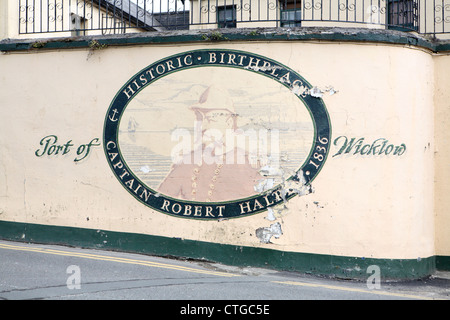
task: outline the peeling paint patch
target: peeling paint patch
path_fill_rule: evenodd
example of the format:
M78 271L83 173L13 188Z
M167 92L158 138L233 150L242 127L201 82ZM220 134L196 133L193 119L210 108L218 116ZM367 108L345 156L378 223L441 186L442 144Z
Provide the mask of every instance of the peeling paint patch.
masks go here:
M338 90L334 89L334 87L330 86L328 86L323 89L319 88L315 86L309 90L309 94L313 97L318 98L322 98L324 94L324 93L328 92L330 96L335 94L338 93Z
M274 221L281 217L289 212L288 203L288 198L294 194L301 196L307 195L314 192L314 188L308 184L303 170L301 170L293 175L287 172L286 173L284 169L280 168L276 171L279 174L271 177L277 177L283 181L280 184L281 188L277 192L277 196L282 200L282 203L275 205L271 207L267 208L267 215L263 218L270 221ZM254 186L255 190L259 190L260 192L264 192L264 189L269 190L270 184L276 180L272 178L271 182L265 181L261 181L256 185ZM288 178L290 179L285 178L288 176L294 179Z
M278 166L274 166L266 165L259 170L261 175L266 176L281 176L284 174L283 170L279 167Z
M330 87L329 90L329 94L332 95L337 94L335 93L339 92L332 87Z
M321 98L323 97L323 93L322 90L317 87L313 87L310 91L310 95L313 97L317 98Z
M270 225L270 227L264 227L256 229L256 236L260 239L261 243L271 243L270 241L272 237L272 236L278 239L282 234L281 225L278 221L277 223Z
M273 178L269 178L267 179L263 179L258 181L258 182L259 183L254 186L254 190L259 193L272 189L274 185L274 180Z
M340 91L336 90L333 86L327 86L324 88L320 88L316 86L313 87L309 89L309 88L304 85L300 82L299 82L292 84L292 92L298 96L300 96L304 97L308 95L309 95L316 98L321 98L323 97L325 93L327 93L331 96L339 92Z
M314 190L312 186L311 185L307 185L307 181L304 174L303 170L300 170L296 175L296 179L293 179L285 181L283 186L285 191L291 193L295 193L299 195L300 196L306 195L314 192Z
M268 211L267 217L264 218L268 220L270 221L272 221L276 220L275 213L274 215L274 210L272 208L268 208L267 212Z

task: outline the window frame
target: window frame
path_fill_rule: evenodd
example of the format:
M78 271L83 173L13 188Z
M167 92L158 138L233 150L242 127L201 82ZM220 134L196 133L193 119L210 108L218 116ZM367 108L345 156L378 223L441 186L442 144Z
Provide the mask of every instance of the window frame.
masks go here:
M236 6L237 5L233 4L232 5L228 5L218 6L217 9L217 20L218 28L236 28L237 26L237 11ZM227 13L231 11L231 20L227 20ZM221 20L221 14L223 14L223 18Z
M297 8L281 8L280 11L280 27L297 27L301 26L302 18L302 12L301 7ZM289 16L287 20L283 18L283 14L288 14L290 13L294 13L293 19L289 19L291 18ZM297 14L299 15L297 19Z
M401 31L419 31L419 27L418 22L418 0L387 0L387 25L389 29ZM401 12L406 7L406 15Z

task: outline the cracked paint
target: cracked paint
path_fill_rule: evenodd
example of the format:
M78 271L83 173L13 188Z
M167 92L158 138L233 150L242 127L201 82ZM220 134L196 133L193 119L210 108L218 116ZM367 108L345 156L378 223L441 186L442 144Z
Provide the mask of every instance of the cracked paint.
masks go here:
M263 218L270 221L274 221L281 217L289 211L287 196L294 193L299 196L303 196L315 192L312 186L307 184L307 181L302 170L301 170L291 177L295 179L286 178L286 172L281 168L278 172L282 181L281 185L280 196L284 201L280 204L267 208L267 216ZM256 231L256 236L260 241L262 243L269 243L272 236L278 239L283 234L281 230L281 224L279 222L272 224L269 228L265 227L259 228ZM259 183L255 188L255 189L261 185ZM318 202L316 205L319 207Z
M322 89L318 87L315 86L309 90L309 94L313 97L318 98L322 98L324 95L324 93L328 92L330 96L335 94L338 93L338 90L334 89L334 87L330 86L328 86Z
M256 235L260 240L263 243L271 243L270 241L272 237L278 238L283 234L281 229L281 225L278 221L277 223L271 224L270 227L264 227L256 229Z

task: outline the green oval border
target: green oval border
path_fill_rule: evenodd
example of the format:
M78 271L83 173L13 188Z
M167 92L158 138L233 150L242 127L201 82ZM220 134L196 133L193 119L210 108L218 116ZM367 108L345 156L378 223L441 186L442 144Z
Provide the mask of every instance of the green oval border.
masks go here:
M284 189L279 185L272 189L250 197L229 201L208 203L178 199L161 194L148 187L137 178L127 165L120 151L118 137L120 119L128 104L140 91L157 80L174 72L200 67L226 67L237 68L257 73L270 78L282 84L290 90L295 91L295 83L299 83L308 90L312 89L312 85L296 72L281 63L263 56L243 51L224 49L203 49L184 52L161 59L151 64L134 75L116 94L109 107L105 118L103 136L103 145L106 158L115 176L126 190L141 203L157 211L173 216L185 218L208 220L243 217L262 212L293 197L298 194ZM303 103L308 110L314 125L314 140L308 157L293 176L287 180L299 181L298 174L302 171L305 185L309 185L316 177L321 170L328 156L331 137L331 122L325 105L322 99L306 94L299 95L293 92ZM185 209L178 213L170 212L170 206L176 203ZM240 58L232 63L223 57L233 55ZM211 57L215 55L216 59L213 63ZM165 72L156 72L163 69Z

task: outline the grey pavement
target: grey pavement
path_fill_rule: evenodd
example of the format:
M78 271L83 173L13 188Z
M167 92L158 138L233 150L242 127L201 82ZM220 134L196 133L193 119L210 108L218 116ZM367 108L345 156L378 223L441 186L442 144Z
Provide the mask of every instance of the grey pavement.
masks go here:
M380 282L378 287L373 282L342 280L267 269L235 267L201 261L180 260L128 253L87 249L59 246L0 241L0 299L13 300L41 299L46 300L141 300L217 301L221 300L246 301L303 300L424 300L432 299L450 300L450 273L440 272L426 279L410 281L392 282ZM175 312L183 312L176 308ZM231 313L231 306L227 311Z

